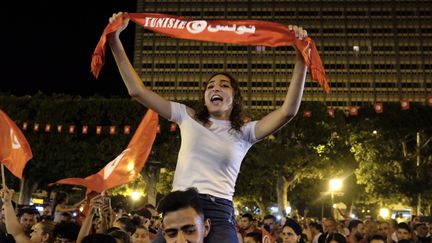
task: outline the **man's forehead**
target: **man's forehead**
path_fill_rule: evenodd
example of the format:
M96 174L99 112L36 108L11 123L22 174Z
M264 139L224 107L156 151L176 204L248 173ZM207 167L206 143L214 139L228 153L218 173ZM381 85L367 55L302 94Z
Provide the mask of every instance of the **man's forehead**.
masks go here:
M198 214L194 209L189 207L189 208L180 209L176 211L166 213L164 216L163 220L163 224L165 228L180 228L187 225L195 225L201 221L201 217Z
M23 213L24 214L20 217L25 218L34 218L36 215L35 214Z

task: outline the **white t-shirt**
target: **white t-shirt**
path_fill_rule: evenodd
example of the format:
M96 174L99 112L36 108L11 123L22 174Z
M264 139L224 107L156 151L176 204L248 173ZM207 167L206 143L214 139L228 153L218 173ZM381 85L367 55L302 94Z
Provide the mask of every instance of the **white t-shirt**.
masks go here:
M198 189L199 193L208 194L213 196L232 200L235 184L240 168L243 159L249 149L257 140L255 137L255 126L257 121L250 122L241 127L242 133L232 129L230 120L218 120L210 118L212 125L208 129L189 116L186 110L186 105L171 101L171 116L170 120L178 124L181 132L181 145L178 157L173 186L173 190L184 190L190 187L194 187Z

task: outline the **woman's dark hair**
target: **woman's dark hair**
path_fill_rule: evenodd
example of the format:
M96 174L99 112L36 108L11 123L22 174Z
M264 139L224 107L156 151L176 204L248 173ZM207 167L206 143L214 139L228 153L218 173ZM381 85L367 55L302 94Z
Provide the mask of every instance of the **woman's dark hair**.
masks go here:
M103 234L96 233L98 234L92 234L88 235L82 239L81 243L116 243L116 239L112 236Z
M232 111L230 115L231 127L237 131L241 131L241 127L242 127L244 123L243 118L243 99L241 95L238 79L237 81L232 75L227 73L221 72L222 73L217 73L211 76L208 80L209 82L213 78L218 75L224 75L229 79L234 92L233 97ZM209 124L209 113L207 108L205 105L205 97L203 96L199 107L195 117L204 124ZM204 86L204 93L206 89Z
M345 236L339 233L333 233L329 234L325 242L326 243L330 243L331 241L335 241L339 243L345 243L347 242Z
M130 235L126 232L122 230L115 230L117 231L113 231L107 234L109 235L115 238L115 239L119 239L120 240L124 243L129 243L131 242Z

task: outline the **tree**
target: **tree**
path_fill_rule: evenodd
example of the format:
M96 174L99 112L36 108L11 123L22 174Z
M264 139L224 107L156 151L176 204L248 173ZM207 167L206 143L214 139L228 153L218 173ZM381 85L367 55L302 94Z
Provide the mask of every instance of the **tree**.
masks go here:
M340 111L335 118L328 117L326 106L315 103L303 103L304 110L312 111L312 117L296 116L291 122L272 137L254 146L246 157L241 169L236 188L236 195L240 197L251 197L260 207L261 211L268 207L276 199L280 213L284 214L287 206L289 191L305 179L318 178L323 178L331 173L335 174L341 171L339 164L350 164L354 161L345 142L345 136L343 128L345 120L344 116Z
M47 187L48 184L67 177L83 177L97 172L113 159L127 146L132 134L124 134L120 131L113 135L108 134L107 130L103 131L101 135L97 135L94 130L97 125L105 126L114 124L119 129L125 124L131 125L133 131L138 125L146 111L144 107L129 99L91 97L93 98L84 99L78 96L58 95L47 96L40 93L33 96L16 97L12 96L0 96L0 107L5 110L18 125L22 126L23 122L28 122L29 126L24 133L32 149L34 157L28 162L24 171L23 190L21 190L24 194L20 203L28 204L32 192L37 188L46 188L49 192L52 188ZM86 134L81 134L82 125L87 125L92 129ZM75 125L77 130L73 133L68 133L69 125ZM51 124L51 130L46 133L45 128L47 124ZM36 123L41 127L36 132L33 128ZM62 131L57 133L57 125L62 125Z
M412 105L411 109L406 111L402 110L396 105L388 105L384 114L366 114L371 111L366 110L364 115L368 115L369 119L362 119L352 124L350 141L355 157L359 164L356 174L359 183L364 185L367 192L383 204L390 204L396 202L402 202L409 205L416 206L419 193L427 196L431 194L432 183L430 179L432 175L431 162L428 158L431 153L431 148L427 147L423 148L419 155L422 159L418 167L416 164L416 146L415 139L412 139L420 130L424 137L430 137L432 133L430 126L432 123L432 115L428 107L416 105ZM407 150L414 151L410 154L407 154ZM372 130L377 131L375 135Z

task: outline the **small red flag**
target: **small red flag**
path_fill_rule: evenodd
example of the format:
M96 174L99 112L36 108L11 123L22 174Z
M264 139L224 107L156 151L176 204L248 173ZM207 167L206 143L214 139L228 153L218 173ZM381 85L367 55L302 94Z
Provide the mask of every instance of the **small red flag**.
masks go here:
M153 143L155 139L158 125L158 114L149 109L144 117L126 149L112 161L97 173L84 178L68 178L57 181L55 184L81 185L87 187L87 192L94 191L100 193L111 188L131 182L137 178L145 163L151 150Z
M310 118L312 115L312 111L304 111L303 116L307 118Z
M274 243L275 241L272 237L270 233L267 230L263 229L262 230L262 242L265 243Z
M379 102L375 102L374 107L376 113L383 113L383 103Z
M170 132L175 132L177 127L177 124L175 123L171 123L170 128Z
M430 96L428 96L427 99L427 103L429 107L432 107L432 95Z
M21 131L16 125L8 116L7 114L0 110L0 162L4 164L9 170L12 174L21 179L22 179L22 173L27 162L33 157L31 149L25 137Z
M356 106L350 106L349 109L349 114L352 116L357 116L358 114L358 107Z
M334 108L328 108L327 111L328 111L328 115L332 118L336 117L335 116L335 112Z
M400 100L401 108L402 110L406 110L410 109L410 104L409 99L405 98L404 98Z

